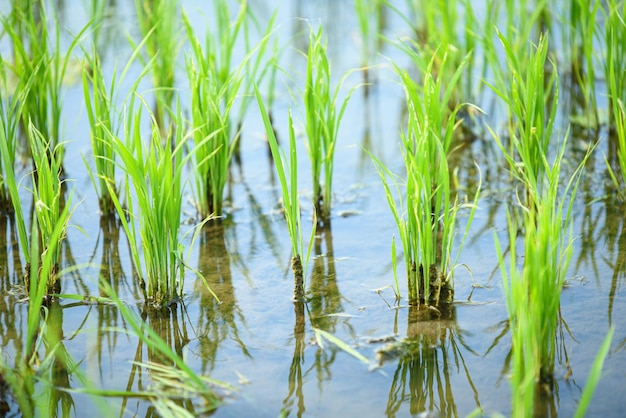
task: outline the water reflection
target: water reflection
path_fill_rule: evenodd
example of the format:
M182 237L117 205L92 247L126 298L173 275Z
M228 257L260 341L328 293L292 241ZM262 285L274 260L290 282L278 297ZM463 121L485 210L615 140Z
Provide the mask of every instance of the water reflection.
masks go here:
M308 314L310 326L330 333L335 335L340 318L337 314L343 313L342 297L338 287L334 261L334 254L331 227L327 225L318 229L314 244L314 254L313 263L307 295L307 302L294 302L295 319L294 332L294 350L288 376L288 392L283 402L281 416L288 416L296 408L295 416L300 417L306 412L303 386L307 375L314 372L320 392L324 382L332 378L331 368L337 356L337 350L333 347L317 348L311 366L303 372L305 361L306 314ZM351 335L353 334L350 325L346 323Z
M156 392L160 396L167 397L179 407L186 410L195 416L195 407L194 400L187 396L169 396L167 383L152 378L150 368L144 365L162 365L170 367L177 367L161 350L158 345L146 344L143 338L138 338L134 359L125 390L129 393L149 393ZM182 349L190 343L188 326L184 319L185 305L181 303L164 308L155 308L145 303L141 309L142 328L140 332L144 334L150 329L180 358L184 358ZM138 408L142 401L129 397L124 397L120 414L121 417L126 412L131 412L129 401L138 402L133 408ZM145 417L158 416L156 407L152 405L146 408ZM175 386L174 380L169 383Z
M389 393L386 413L387 417L405 416L406 412L401 409L407 406L411 415L430 413L443 417L459 416L453 390L453 378L456 373L464 373L472 393L477 408L481 409L478 393L465 362L461 346L472 352L465 342L456 322L456 309L451 305L438 312L418 307L409 307L407 334L407 338L384 347L379 353L379 361L383 363L399 357L397 366Z
M302 302L294 302L295 323L294 328L294 352L289 370L288 379L288 393L283 403L280 416L289 416L295 404L297 407L296 416L301 418L306 410L303 389L303 375L302 368L305 359L304 355L305 341L305 304Z
M245 344L240 337L239 324L245 324L245 319L237 302L231 274L231 257L227 249L225 237L225 223L204 224L200 233L198 266L205 279L207 284L215 296L208 291L204 282L201 278L197 279L194 287L195 293L199 299L199 313L196 326L196 333L199 337L199 356L202 360L202 372L207 372L213 370L220 345L227 339L236 341L244 355L250 356Z
M70 355L65 346L65 339L63 329L63 313L64 308L57 299L48 305L44 339L46 352L45 359L50 360L49 369L49 383L51 386L48 399L48 408L51 416L57 416L68 417L75 408L73 399L71 394L68 390L72 388L70 376L72 372L77 366Z

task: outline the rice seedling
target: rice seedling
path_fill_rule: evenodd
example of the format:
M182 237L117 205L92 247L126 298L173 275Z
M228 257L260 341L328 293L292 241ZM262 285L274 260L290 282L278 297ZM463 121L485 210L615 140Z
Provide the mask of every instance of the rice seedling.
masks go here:
M31 81L31 86L25 98L21 117L24 130L28 130L28 126L32 123L42 135L49 140L50 150L57 149L57 153L63 150L57 146L62 143L61 138L62 88L72 53L81 40L83 35L89 26L85 26L73 39L65 51L61 47L61 38L60 27L57 17L53 18L55 32L52 38L48 31L48 19L45 3L37 1L15 4L10 18L6 17L2 18L2 25L12 43L14 54L14 62L8 66L14 75Z
M143 107L135 107L135 92L128 100L124 130L125 142L111 132L107 132L114 152L118 158L118 164L123 170L125 178L125 209L113 189L113 184L108 181L109 192L129 241L133 263L137 271L147 302L156 307L166 306L181 297L186 266L183 259L183 247L179 239L183 193L183 173L185 165L194 154L184 155L183 121L180 107L176 112L174 122L175 129L164 139L154 114L149 113L150 129L149 144L145 144L140 125L143 120ZM140 102L145 108L146 103L140 98Z
M377 42L381 37L381 27L372 28L372 22L376 22L377 26L381 24L382 16L384 12L383 8L385 7L387 2L382 0L367 1L363 0L354 0L354 7L358 20L358 25L362 44L361 47L362 54L361 63L363 67L364 80L366 84L369 79L369 71L368 67L373 55L376 51L377 47Z
M610 350L611 343L616 329L612 326L609 330L595 358L590 371L587 383L582 393L580 401L574 417L577 418L581 418L585 416L586 411L590 404L600 378L604 362Z
M450 111L447 106L463 67L457 68L453 78L445 81L433 75L433 66L440 57L434 56L424 71L421 85L415 82L405 69L396 68L404 87L409 114L406 131L402 133L401 148L407 176L404 192L401 191L400 182L376 157L372 156L385 190L386 196L397 226L404 253L408 286L408 299L411 306L423 303L427 305L451 302L453 298L453 274L456 262L452 256L457 214L462 207L452 196L450 173L447 158L457 124L456 116L462 105ZM480 191L479 186L472 204L465 233L459 249L459 254L475 212ZM397 203L388 178L393 180L399 201ZM446 54L442 51L441 67L446 65Z
M331 66L326 53L327 46L323 39L323 31L321 26L316 32L310 31L307 59L306 85L303 97L305 117L305 126L307 137L307 149L311 166L313 195L318 221L326 224L330 222L332 195L332 181L335 151L340 123L354 88L352 88L345 98L339 103L339 94L344 82L351 72L345 74L333 91L331 87Z
M255 92L274 162L281 187L285 217L292 247L292 270L294 274L294 300L301 303L304 299L304 271L307 267L309 261L316 228L316 222L313 223L307 251L303 264L302 259L304 252L301 217L300 216L300 205L298 197L298 167L296 142L291 112L289 116L289 160L287 161L280 149L270 119L258 88L255 85Z
M600 8L600 2L596 0L577 0L569 3L569 19L567 23L567 30L563 30L564 36L567 36L567 41L563 43L568 46L571 69L571 73L582 92L586 106L590 111L589 113L595 117L594 125L598 126L598 118L595 87L595 82L594 41L597 35L596 22L597 15Z
M15 364L11 367L5 364L4 356L0 362L0 373L4 377L14 393L14 398L23 416L35 416L36 406L35 385L42 377L43 364L38 367L39 373L34 373L37 366L37 350L42 342L42 336L40 332L42 327L42 313L45 313L44 303L48 292L51 277L59 275L57 261L54 259L66 230L66 220L70 215L70 207L66 204L59 217L59 221L53 227L52 232L48 237L50 241L46 242L46 250L42 251L41 244L40 227L38 223L38 216L33 218L28 259L32 260L30 267L32 273L28 288L29 298L26 329L26 333L21 352L17 353Z
M511 386L513 390L513 411L521 417L532 413L534 401L540 382L552 383L555 363L557 331L560 312L560 297L573 250L572 219L574 201L581 172L589 153L569 180L560 196L559 182L566 142L564 141L552 164L546 166L545 186L533 202L534 207L523 207L524 249L524 260L521 272L517 266L518 250L516 240L520 225L518 220L507 211L510 258L508 272L501 247L496 235L496 250L502 275L505 298L509 316L513 345Z
M175 73L178 54L180 48L179 19L178 1L172 0L159 0L155 1L135 0L138 22L143 38L148 41L144 43L146 51L145 65L151 68L155 96L154 113L155 118L161 128L165 129L169 112L174 96ZM131 45L135 50L137 46L131 40Z
M61 255L61 245L56 245L51 248L51 240L54 236L58 224L64 226L63 233L57 240L61 241L65 238L65 234L72 211L66 211L65 207L71 204L71 199L65 200L65 182L60 179L62 162L60 149L64 145L60 144L54 148L50 148L49 140L42 135L31 123L28 129L28 138L35 168L32 175L32 189L36 216L39 229L39 235L42 242L42 254L50 255L50 259L53 264L48 280L49 293L60 293L60 283L57 276ZM31 274L37 274L27 266L26 283L28 288Z
M617 162L619 166L619 175L610 165L607 160L607 167L622 200L626 195L624 188L626 181L626 113L624 106L626 99L626 76L623 69L626 64L626 23L623 19L626 8L625 4L612 0L607 6L608 10L604 11L606 17L605 40L607 47L607 53L604 71L607 82L609 102L609 110L611 114L611 126L615 135L617 152ZM620 175L621 181L617 180Z
M237 34L245 16L242 8L233 27L230 26L228 9L224 2L215 2L218 19L218 38L213 38L208 32L204 49L196 36L187 16L183 13L183 18L191 44L192 55L187 58L187 70L191 91L192 129L195 143L194 150L194 190L196 194L196 204L200 215L204 217L211 214L223 216L223 195L228 176L230 161L239 136L232 138L230 115L237 93L242 83L242 72L244 67L240 65L237 69L231 69L231 57ZM209 136L215 136L212 141L204 140Z
M552 72L546 73L548 46L547 37L541 36L538 44L530 47L524 61L520 61L511 42L498 30L498 35L505 51L506 65L510 79L499 78L495 85L488 83L489 87L503 100L512 119L508 132L509 143L508 148L494 131L489 129L502 151L513 176L525 187L527 199L525 206L532 209L535 201L540 200L545 179L550 142L555 121L559 90L556 67L553 63L549 64Z
M89 118L91 143L95 166L95 176L89 168L90 176L98 197L98 201L101 214L106 216L115 213L115 206L109 192L119 194L118 188L115 184L116 179L115 174L116 162L111 141L111 137L107 132L116 132L113 126L112 113L113 94L115 83L115 76L111 82L111 86L107 91L99 57L95 50L90 63L91 74L87 71L83 71L83 90L88 118ZM91 93L89 88L90 84L92 88Z
M446 67L449 74L441 76L445 79L451 78L458 65L464 65L467 71L463 74L468 78L464 85L459 85L459 89L465 88L463 92L467 98L471 94L470 89L472 85L473 53L476 41L476 20L473 9L475 8L470 0L460 0L441 2L434 2L415 0L407 0L409 15L404 14L397 8L390 4L386 4L399 15L415 33L415 40L410 46L419 50L426 56L436 55L438 50L446 50L448 65L439 67L437 62L433 67L437 72L443 71ZM454 98L456 102L460 100L459 96Z
M118 78L115 69L109 85L106 84L99 53L94 49L91 54L85 53L88 65L84 70L82 75L84 100L90 127L90 140L94 163L93 171L85 158L84 160L98 197L98 201L101 214L106 216L116 213L115 205L109 194L112 192L119 196L120 191L116 183L116 156L112 145L110 133L116 134L121 127L121 122L114 107L117 91L117 86L122 83L131 66L141 51L142 46L148 42L149 38L144 38L134 51ZM131 88L133 92L150 69L145 68L137 77Z
M17 181L14 170L15 166L16 158L19 153L19 138L20 136L19 125L25 98L28 94L33 78L28 79L22 78L15 87L12 96L5 92L0 99L0 149L2 156L0 159L0 212L14 213L18 215L18 219L23 219L18 192ZM7 75L5 71L4 62L0 56L0 82L5 91L8 87ZM21 235L26 236L25 229ZM25 228L22 222L21 228Z

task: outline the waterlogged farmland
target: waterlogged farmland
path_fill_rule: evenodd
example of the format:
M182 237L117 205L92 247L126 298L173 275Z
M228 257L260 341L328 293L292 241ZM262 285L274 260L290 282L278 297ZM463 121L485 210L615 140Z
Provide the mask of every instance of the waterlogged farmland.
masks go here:
M0 416L132 416L261 416L623 416L626 412L626 303L622 294L626 271L624 204L626 197L626 30L623 1L453 1L383 0L250 1L0 1L0 154Z

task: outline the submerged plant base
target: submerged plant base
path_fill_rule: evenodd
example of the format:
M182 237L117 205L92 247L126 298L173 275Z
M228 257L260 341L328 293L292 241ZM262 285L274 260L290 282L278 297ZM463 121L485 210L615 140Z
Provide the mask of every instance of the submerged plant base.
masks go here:
M304 289L303 270L302 263L300 255L295 255L292 259L292 270L294 274L294 301L299 302L304 301Z
M59 264L55 263L50 269L48 280L48 286L46 292L43 299L45 303L53 301L55 297L52 295L57 295L61 293L61 283L57 274L59 270ZM24 282L26 292L30 292L31 270L31 266L29 262L25 267ZM39 273L36 277L36 279L40 276L41 270L41 266L39 269Z
M429 297L427 302L425 298L425 288L424 290L425 280L423 266L421 263L418 270L413 262L409 274L409 305L414 306L418 306L422 304L433 305L438 307L447 304L451 304L454 300L454 291L453 286L436 264L431 264L429 270ZM416 294L415 289L415 282L417 282L418 290L417 297L411 296ZM413 286L413 291L410 290Z

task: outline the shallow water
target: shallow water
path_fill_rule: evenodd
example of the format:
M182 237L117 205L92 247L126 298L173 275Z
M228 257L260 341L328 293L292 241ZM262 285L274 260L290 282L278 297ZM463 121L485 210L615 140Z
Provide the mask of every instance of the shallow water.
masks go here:
M221 225L205 228L190 252L189 264L202 271L221 303L217 302L191 273L186 276L184 301L165 312L145 316L145 320L195 371L233 385L237 390L222 393L224 401L213 416L399 416L465 416L476 410L510 415L510 388L507 376L511 344L493 236L497 234L502 243L507 236L505 206L514 196L497 148L483 125L475 126L475 138L456 153L461 190L474 190L477 180L474 161L481 167L484 191L466 244L458 261L471 269L458 268L455 280L455 304L438 319L426 318L409 309L404 298L395 303L390 243L397 232L380 180L364 148L369 149L394 171L402 173L398 134L403 122L404 97L387 58L406 63L400 51L385 43L374 61L381 66L371 71L373 85L356 91L342 123L333 182L334 197L331 227L318 232L307 274L308 304L294 305L288 233L278 208L280 191L267 150L260 118L253 105L243 120L241 165L234 165L228 189L228 215ZM603 154L613 155L605 128L599 130L600 146L586 168L576 203L574 256L561 304L562 322L553 388L540 400L536 416L571 416L576 408L592 362L611 324L616 327L614 339L588 416L623 416L626 412L626 354L625 301L621 294L626 263L626 232L623 211L608 180ZM65 136L69 141L64 165L79 204L71 222L83 230L71 229L64 247L64 265L86 266L62 278L63 293L98 294L97 277L104 276L128 304L141 313L143 301L132 271L124 230L99 219L96 197L81 158L89 158L89 134L80 84L66 86L63 109ZM56 332L62 346L96 386L107 389L142 391L150 384L149 372L134 367L130 361L157 359L134 336L116 331L127 327L115 307L64 300L50 309L49 332ZM292 78L280 83L273 110L279 138L286 138L287 109L294 104L287 88L300 88L305 61L293 48L305 48L307 24L322 24L329 40L329 56L337 79L346 71L360 66L359 33L351 1L293 1L280 3L277 34L285 49L281 63ZM13 291L23 271L12 221L0 216L0 342L3 356L11 358L20 350L25 331L27 307ZM131 54L123 35L127 31L135 35L133 7L124 3L110 8L100 47L108 72ZM148 416L155 412L148 401L140 398L109 398L103 415ZM93 404L90 398L78 393L53 391L50 408L78 416ZM299 140L302 216L306 221L312 218L310 199L311 189L305 148ZM592 133L573 127L566 156L570 170L581 160ZM483 121L497 128L505 123L492 95L484 91L469 99L488 112ZM63 25L76 33L87 20L86 8L57 4ZM564 76L557 134L566 133L570 113L579 113ZM328 331L369 359L366 365L326 340L321 345L312 328ZM382 30L391 40L411 33L400 18L387 10ZM79 388L83 385L60 367L53 380L60 387ZM273 2L260 1L250 5L263 23L271 15ZM210 27L206 11L190 14L198 30ZM187 97L183 61L181 57L179 80L182 102ZM184 232L192 227L194 209L186 204ZM198 10L203 2L181 1L188 12ZM348 79L347 87L363 81L358 71ZM400 267L400 291L406 295L406 284ZM400 352L388 345L405 341ZM139 88L149 94L149 78ZM195 401L186 407L197 410L201 406ZM459 236L464 230L464 217L459 224ZM3 56L9 46L1 41Z

